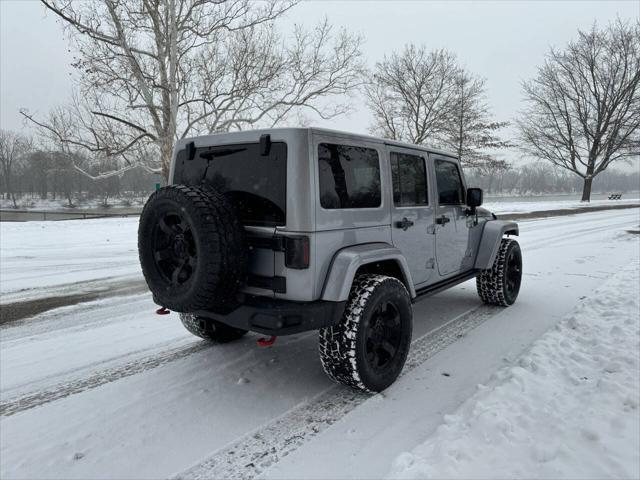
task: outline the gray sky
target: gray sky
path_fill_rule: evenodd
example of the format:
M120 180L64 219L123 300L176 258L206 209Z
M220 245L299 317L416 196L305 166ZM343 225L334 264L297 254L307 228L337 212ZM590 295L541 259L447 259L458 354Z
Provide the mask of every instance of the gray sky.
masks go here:
M621 1L388 1L308 1L294 8L282 26L283 30L296 23L312 26L326 14L332 24L341 25L365 37L364 53L370 66L391 51L400 49L407 43L425 44L429 49L444 47L456 53L462 63L471 71L487 78L489 101L498 120L511 120L520 108L520 81L532 76L550 45L562 46L575 36L578 28L588 29L594 21L604 25L619 15L622 19L640 18L640 0ZM65 102L71 92L72 55L59 23L38 2L30 0L0 0L0 128L18 130L24 127L18 109L24 107L33 112L44 114L52 107ZM352 115L329 122L317 122L322 126L364 133L368 128L370 116L362 102L357 102L358 108Z

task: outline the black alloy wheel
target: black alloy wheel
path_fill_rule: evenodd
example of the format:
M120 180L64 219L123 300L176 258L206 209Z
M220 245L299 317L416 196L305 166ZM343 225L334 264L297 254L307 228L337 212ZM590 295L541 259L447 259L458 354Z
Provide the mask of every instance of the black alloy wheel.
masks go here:
M514 302L518 295L520 288L522 276L522 257L520 248L514 248L517 244L511 248L510 248L506 259L505 278L505 295L510 303Z
M402 326L398 307L393 301L389 300L379 305L372 314L365 331L365 357L369 366L374 370L379 372L385 369L392 363L399 351L402 340Z
M191 226L188 219L176 212L169 211L164 213L159 217L152 234L153 242L153 256L156 267L165 280L175 286L183 284L193 276L197 265L198 252Z

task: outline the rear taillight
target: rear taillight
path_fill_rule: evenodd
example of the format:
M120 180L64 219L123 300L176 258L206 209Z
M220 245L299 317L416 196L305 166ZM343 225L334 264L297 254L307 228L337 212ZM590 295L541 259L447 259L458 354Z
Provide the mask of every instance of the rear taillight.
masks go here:
M310 259L310 246L309 237L305 236L293 236L291 237L285 237L285 266L289 268L298 269L305 269L309 267Z

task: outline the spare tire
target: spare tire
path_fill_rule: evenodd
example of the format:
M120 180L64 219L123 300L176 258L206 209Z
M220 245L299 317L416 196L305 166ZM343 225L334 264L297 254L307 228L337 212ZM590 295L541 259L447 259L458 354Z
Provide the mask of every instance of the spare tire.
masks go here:
M143 274L157 304L178 312L192 312L200 310L224 311L233 303L236 293L245 280L248 260L244 230L227 199L221 193L209 188L180 185L171 185L158 190L150 196L141 214L138 233L139 256Z

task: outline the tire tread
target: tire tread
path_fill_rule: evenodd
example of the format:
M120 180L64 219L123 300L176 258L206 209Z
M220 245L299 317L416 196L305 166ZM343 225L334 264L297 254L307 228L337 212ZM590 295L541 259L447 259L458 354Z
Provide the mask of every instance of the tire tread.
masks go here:
M511 305L505 295L505 282L506 260L508 252L514 243L517 245L517 241L507 238L503 238L501 242L493 264L491 268L483 270L476 278L476 284L478 295L485 304L500 306L508 306Z
M361 325L363 313L370 299L376 290L386 283L392 283L399 284L406 295L409 295L404 284L394 277L374 274L363 274L355 277L347 303L341 320L338 324L319 330L319 352L323 370L334 382L367 392L374 393L363 381L358 370L356 355L356 346L358 331Z

